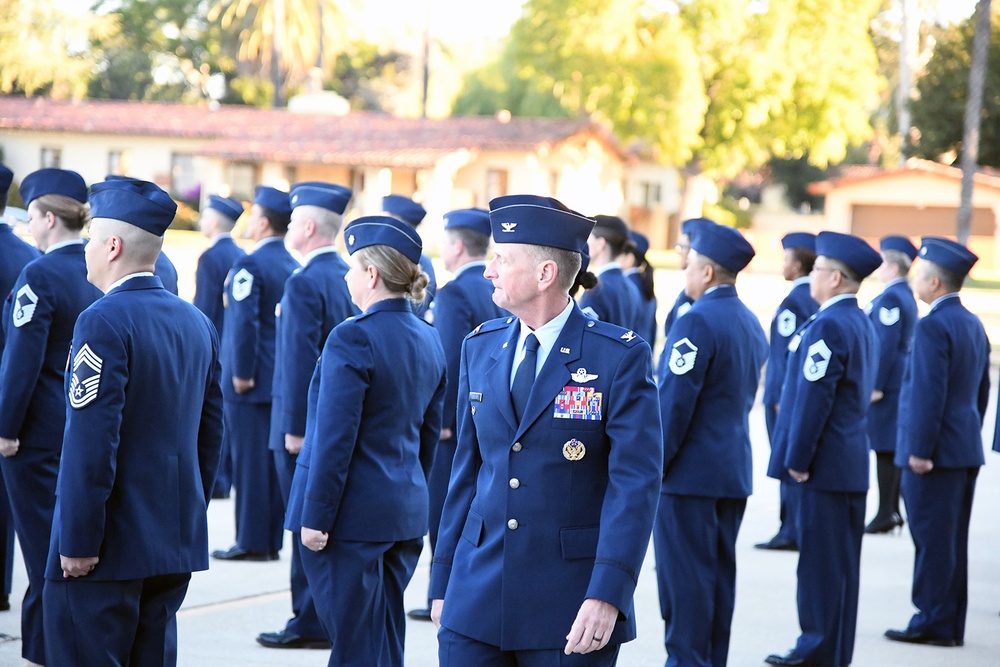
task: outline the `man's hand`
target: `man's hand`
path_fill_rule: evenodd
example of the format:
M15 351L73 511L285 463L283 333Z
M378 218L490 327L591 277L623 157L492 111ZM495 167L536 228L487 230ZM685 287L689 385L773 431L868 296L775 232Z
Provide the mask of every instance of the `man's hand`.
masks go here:
M233 376L232 381L234 389L237 394L244 394L250 392L255 386L255 380L252 378L241 378Z
M431 619L436 628L440 629L441 625L441 617L443 609L443 599L435 599L431 601Z
M908 460L909 468L915 473L921 475L927 474L933 469L934 465L932 460L911 455Z
M874 404L878 402L884 398L884 392L877 390L873 390L870 398L870 402Z
M304 436L298 436L290 434L285 434L284 445L287 452L291 455L298 455L302 448L304 441Z
M439 439L442 440L447 440L452 439L454 433L451 429L447 428L443 428L440 430Z
M808 471L799 471L789 468L788 471L793 480L799 483L803 483L809 480L810 474Z
M19 447L19 439L0 438L0 456L7 458L9 458L17 454Z
M301 527L301 542L307 548L315 552L322 551L327 545L329 534L325 531L320 531L305 527Z
M578 653L583 654L597 651L605 647L609 641L617 619L619 611L614 605L597 599L589 598L583 602L567 638L567 643L563 653L567 655Z
M91 573L99 562L99 557L90 557L76 558L60 555L60 562L64 578L75 578L85 576Z

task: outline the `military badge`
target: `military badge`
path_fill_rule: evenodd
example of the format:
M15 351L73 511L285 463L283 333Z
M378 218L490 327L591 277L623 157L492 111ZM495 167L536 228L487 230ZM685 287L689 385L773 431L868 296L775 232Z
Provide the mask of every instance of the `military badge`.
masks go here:
M348 238L348 245L352 247L354 247L353 246L355 242L355 237L352 233Z
M598 378L599 376L596 374L591 374L587 373L586 369L581 367L575 372L571 376L574 382L581 383L586 383Z
M103 360L92 351L86 343L77 353L72 365L72 375L68 396L71 407L78 409L86 406L96 398L100 383Z
M251 294L253 282L253 275L243 267L237 272L233 278L232 287L232 297L237 301L241 301Z
M561 347L560 350L561 353L566 354L570 354L570 348L568 347Z
M900 311L899 307L889 309L889 308L882 307L879 311L879 320L881 324L887 327L892 326L898 322L900 318Z
M38 297L33 291L28 284L26 284L18 290L15 297L13 307L13 323L15 327L20 327L31 321L38 302Z
M807 351L803 369L804 376L807 381L814 382L825 377L832 354L825 342L821 339L809 347Z
M698 349L687 337L673 344L669 361L669 367L672 373L676 375L683 375L687 373L695 367Z
M502 231L505 233L510 233L514 232L518 223L514 222L502 222L501 225Z
M788 309L785 309L778 314L776 324L776 328L779 335L785 338L789 337L795 332L797 319L795 314Z
M623 341L630 342L637 337L634 331L629 330L620 337Z
M602 420L602 408L603 394L593 387L571 386L564 386L562 390L557 396L554 402L554 418L563 419L573 419L593 421Z
M586 449L584 444L575 438L564 443L563 448L563 454L565 459L569 461L578 461L583 459L586 453Z
M689 303L682 303L677 309L676 318L680 318L688 312L693 305Z

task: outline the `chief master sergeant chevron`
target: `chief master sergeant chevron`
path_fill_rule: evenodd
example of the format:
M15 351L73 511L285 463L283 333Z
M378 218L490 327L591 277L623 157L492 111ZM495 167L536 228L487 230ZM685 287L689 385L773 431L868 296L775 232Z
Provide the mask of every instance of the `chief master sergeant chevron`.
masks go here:
M495 256L484 273L494 283L494 302L517 316L486 322L464 341L458 393L458 445L431 573L432 616L439 625L439 655L441 667L494 664L589 666L615 665L620 644L636 637L633 592L650 537L662 471L661 430L650 348L635 332L585 317L568 294L580 268L581 252L595 223L551 198L519 195L496 198L489 205Z

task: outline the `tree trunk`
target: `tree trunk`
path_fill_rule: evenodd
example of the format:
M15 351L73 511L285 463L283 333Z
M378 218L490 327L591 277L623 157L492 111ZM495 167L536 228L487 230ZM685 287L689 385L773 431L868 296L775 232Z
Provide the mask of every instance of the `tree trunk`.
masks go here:
M975 31L964 122L964 130L961 157L962 179L960 204L957 216L956 236L959 242L967 245L971 229L974 176L978 168L978 161L981 121L981 113L991 27L991 0L979 0L977 4L975 23Z

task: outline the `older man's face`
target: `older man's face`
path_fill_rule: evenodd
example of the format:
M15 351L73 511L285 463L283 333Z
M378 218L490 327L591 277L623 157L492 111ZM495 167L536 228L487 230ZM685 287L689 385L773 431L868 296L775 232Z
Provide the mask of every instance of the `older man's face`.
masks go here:
M484 276L492 282L494 287L493 300L498 306L509 311L515 315L540 295L539 284L541 277L538 270L539 265L527 247L521 244L500 243L494 246L494 257L485 270Z

